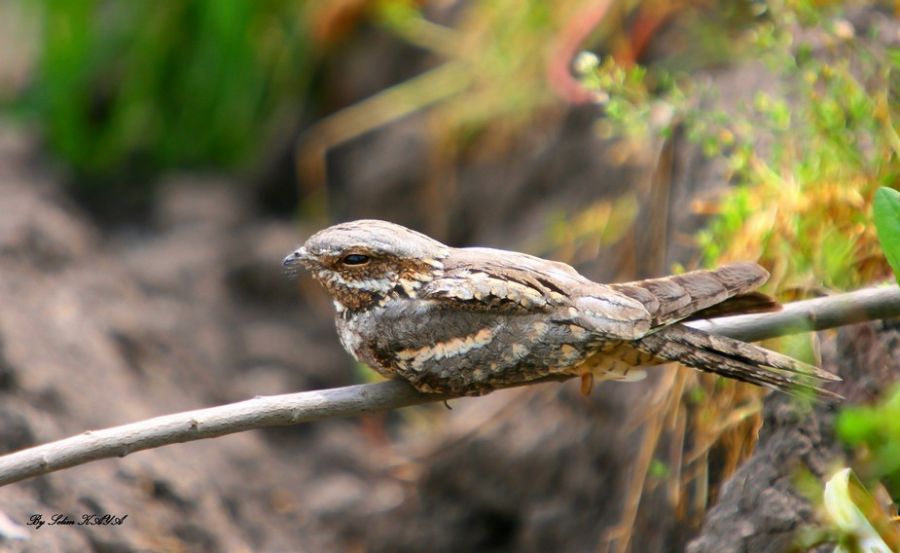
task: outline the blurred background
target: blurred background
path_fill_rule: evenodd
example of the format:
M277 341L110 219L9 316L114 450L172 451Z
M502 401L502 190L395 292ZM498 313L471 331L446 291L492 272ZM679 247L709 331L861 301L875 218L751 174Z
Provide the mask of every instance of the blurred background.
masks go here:
M598 282L644 278L740 259L757 260L773 273L765 290L784 302L848 290L892 278L872 225L871 204L877 187L900 188L900 28L897 3L824 1L450 0L219 1L0 0L0 440L5 451L148 417L254 397L378 380L341 350L333 328L331 303L309 278L284 279L279 260L312 232L335 222L370 217L402 223L448 243L515 249L568 262ZM704 519L727 481L754 452L769 401L761 390L671 366L636 384L606 383L585 399L574 382L536 386L385 414L246 433L89 464L0 489L1 547L24 551L683 551L716 551L702 540ZM900 394L893 391L900 349L896 320L767 344L837 372L853 365L876 371L823 432L839 437L821 463L797 469L813 499L834 458L843 456L885 506L900 497ZM773 551L787 550L801 524L819 543L835 537L811 498L804 509L768 516L783 527L766 538ZM36 532L23 526L31 513L128 513L127 525Z

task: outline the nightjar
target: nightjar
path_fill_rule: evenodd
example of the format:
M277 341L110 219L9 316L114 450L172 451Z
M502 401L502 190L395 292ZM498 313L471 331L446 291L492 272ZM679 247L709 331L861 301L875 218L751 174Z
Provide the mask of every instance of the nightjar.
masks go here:
M330 227L318 232L283 260L287 268L301 262L332 297L336 311L336 324L341 343L350 354L388 378L404 379L422 392L474 395L550 376L572 375L582 377L582 389L588 392L594 380L633 380L643 373L637 368L675 361L703 371L787 392L807 389L831 398L840 397L820 387L823 381L840 380L836 376L776 352L727 337L710 334L683 324L689 318L708 317L778 304L753 291L767 280L769 273L753 262L730 263L717 269L625 283L601 284L587 279L569 265L516 252L481 247L453 248L403 226L376 220L359 220Z

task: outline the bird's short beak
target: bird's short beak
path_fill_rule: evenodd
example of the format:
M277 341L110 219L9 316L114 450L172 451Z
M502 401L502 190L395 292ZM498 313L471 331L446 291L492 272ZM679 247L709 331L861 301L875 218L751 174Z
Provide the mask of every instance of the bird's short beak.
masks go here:
M300 247L288 255L283 259L283 266L288 267L293 265L298 261L302 262L309 259L308 253L304 247Z

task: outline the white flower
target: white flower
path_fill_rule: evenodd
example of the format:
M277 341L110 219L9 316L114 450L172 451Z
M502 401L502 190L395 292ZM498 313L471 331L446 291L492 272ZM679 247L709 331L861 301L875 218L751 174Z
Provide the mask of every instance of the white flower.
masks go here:
M575 70L578 74L585 75L593 71L599 66L600 60L596 54L586 51L581 51L576 57L573 64Z

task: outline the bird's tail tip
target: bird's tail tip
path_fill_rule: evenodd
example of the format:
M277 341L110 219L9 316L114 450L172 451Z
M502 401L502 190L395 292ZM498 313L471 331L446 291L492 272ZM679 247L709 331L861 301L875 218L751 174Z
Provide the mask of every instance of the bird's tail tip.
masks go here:
M660 359L679 362L697 369L802 397L814 396L819 399L831 402L844 400L843 396L827 389L822 385L842 381L839 376L782 354L748 343L722 336L710 334L684 325L676 324L644 337L636 342L636 347Z

